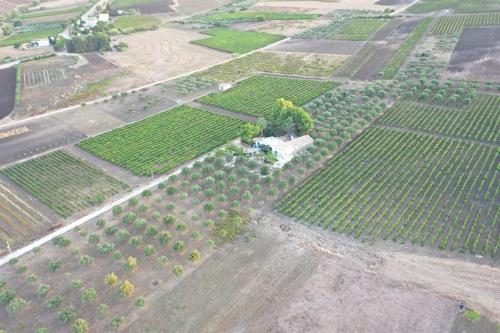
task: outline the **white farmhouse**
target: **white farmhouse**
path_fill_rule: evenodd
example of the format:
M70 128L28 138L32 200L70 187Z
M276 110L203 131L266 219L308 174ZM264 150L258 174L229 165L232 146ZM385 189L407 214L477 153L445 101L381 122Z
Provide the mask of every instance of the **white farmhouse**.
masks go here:
M280 138L275 137L257 138L254 139L254 144L255 148L261 149L265 147L269 147L272 151L278 160L277 165L282 166L289 161L292 160L295 155L304 150L308 147L313 144L313 140L308 134L303 136L299 137L286 141Z

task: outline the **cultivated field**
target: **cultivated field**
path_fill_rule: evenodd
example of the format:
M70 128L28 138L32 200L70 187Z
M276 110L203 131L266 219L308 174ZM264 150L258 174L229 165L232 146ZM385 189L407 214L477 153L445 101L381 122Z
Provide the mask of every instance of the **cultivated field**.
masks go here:
M4 175L27 192L33 195L60 216L65 218L90 207L102 204L107 198L128 188L126 184L106 174L101 170L62 151L58 151L0 170L0 174Z
M426 13L446 9L452 9L454 12L459 13L489 12L500 11L500 3L496 0L472 0L468 1L452 0L422 0L410 7L407 11L410 13Z
M284 38L284 36L270 34L257 32L242 31L220 28L215 28L202 32L212 37L210 37L193 41L192 43L222 51L232 53L246 53L251 51L268 45L276 42Z
M113 26L118 29L123 33L127 33L132 32L144 30L152 30L157 28L161 22L160 20L152 16L148 15L124 15L119 17L113 22Z
M313 14L290 13L266 12L245 11L243 12L229 12L210 14L204 16L199 20L206 22L229 21L243 21L284 20L299 20L312 19L318 16Z
M354 75L362 66L366 64L368 60L372 57L380 46L375 43L367 42L356 54L350 57L340 66L332 73L337 76L346 77L350 77Z
M139 11L140 13L147 14L163 13L172 11L171 5L175 4L173 0L113 0L111 4L111 8L113 9L126 11L131 9Z
M461 33L466 26L496 26L500 25L500 13L486 13L484 14L454 15L455 16L444 16L437 18L435 23L432 28L432 32L438 34L448 34Z
M350 0L328 1L312 1L314 0L302 1L290 0L286 1L264 0L266 1L261 1L256 4L256 8L269 9L271 8L279 10L300 9L305 10L309 12L326 14L336 10L362 10L383 11L389 7L397 7L395 6L381 5L377 4L378 0Z
M345 40L362 41L366 40L389 21L387 19L375 18L364 18L362 19L354 19L350 21L346 27L337 34L334 38L340 40Z
M9 68L5 69L0 69L0 119L4 118L11 113L14 107L16 100L16 68Z
M181 106L127 126L113 130L96 137L81 142L78 146L105 160L129 170L135 175L148 176L167 172L176 166L191 160L211 150L236 138L243 122L239 120L214 114L208 111Z
M196 75L198 76L221 82L230 82L235 81L252 76L258 72L279 73L317 77L325 77L330 75L339 65L343 63L348 56L342 55L309 54L291 53L263 52L257 52L242 58L236 59L230 62L220 65L211 68Z
M495 256L500 244L500 229L497 223L499 208L499 180L496 170L498 162L497 147L436 136L383 128L372 128L346 150L331 161L328 166L286 197L279 209L297 220L304 220L331 230L348 233L359 239L373 242L380 238L424 244L481 254Z
M104 57L120 67L136 75L131 83L136 85L148 83L164 79L195 70L217 63L230 58L231 57L227 54L189 43L192 41L203 37L203 35L196 32L183 30L166 28L153 31L142 32L116 38L118 42L125 42L130 46L123 52L106 53Z
M213 93L199 99L199 102L229 110L255 116L269 116L275 104L276 99L281 97L291 101L296 105L301 105L318 96L337 85L337 82L327 81L316 81L301 79L258 75L238 83L238 85L228 91L221 93Z

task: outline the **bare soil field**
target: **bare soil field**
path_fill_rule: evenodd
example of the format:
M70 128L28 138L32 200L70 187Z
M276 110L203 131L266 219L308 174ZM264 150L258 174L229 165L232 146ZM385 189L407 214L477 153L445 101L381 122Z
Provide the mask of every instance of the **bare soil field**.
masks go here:
M375 4L385 6L403 6L411 3L415 0L380 0L376 2L375 3Z
M177 29L166 28L160 30L137 33L115 38L120 42L124 42L128 44L129 48L123 52L109 53L104 55L105 58L120 67L136 75L138 79L134 81L136 85L144 84L164 79L202 68L222 61L230 58L230 55L203 47L192 44L189 42L205 36L193 31L188 31Z
M12 11L18 6L22 4L27 4L32 2L28 0L0 0L0 15L2 15L11 11Z
M464 78L468 80L474 80L500 82L500 41L498 37L500 34L500 27L466 27L463 32L455 48L446 71L446 76L452 78Z
M190 0L178 0L179 5L177 8L177 12L182 15L190 15L197 14L201 12L208 11L221 6L230 2L230 0L212 0L208 1Z
M392 6L378 4L373 0L350 0L328 1L297 1L293 0L287 1L272 1L261 1L256 4L256 8L263 8L274 7L286 9L291 8L296 8L307 9L308 12L325 14L335 10L348 9L369 10L382 11L387 8Z
M0 47L0 59L8 57L17 58L34 56L36 55L45 53L53 51L51 47L39 47L41 48L23 50L14 48L15 47Z
M79 13L75 12L77 13L69 13L60 15L50 16L44 16L33 18L25 19L23 20L23 24L31 24L49 22L65 21L70 19L78 15Z
M304 20L282 21L253 22L237 23L230 28L254 31L261 32L267 32L267 33L283 35L289 37L291 37L304 31L309 29L328 24L330 20L316 19L314 20Z
M33 7L29 8L32 10L45 9L53 9L57 8L58 9L64 7L73 7L82 4L86 3L86 0L55 0L51 1L45 1L40 3L40 5Z
M291 39L272 47L267 50L271 51L292 52L309 53L330 54L349 55L354 54L360 50L364 44L364 42L348 41L338 41L315 39Z
M13 109L15 104L16 94L16 68L9 68L5 69L1 69L0 72L0 119L4 118L11 113Z
M42 113L51 110L78 103L84 100L107 93L108 87L104 84L121 73L120 69L95 53L81 54L86 60L85 66L77 66L77 58L72 56L61 56L30 62L22 65L22 96L20 105L11 116L14 120ZM90 88L93 83L100 83L100 88L95 91Z
M279 227L279 223L288 223L287 219L269 212L257 221L245 238L216 252L200 267L174 287L159 289L151 300L150 312L133 318L126 332L298 332L429 332L436 333L450 332L457 317L456 309L458 302L464 298L468 306L475 306L496 321L500 313L497 300L491 298L499 292L500 269L448 259L380 250L344 239L333 234L325 234L298 224L291 224L292 230L284 233ZM476 276L454 275L463 268ZM452 287L442 286L443 278L454 280ZM396 271L401 265L401 272Z
M171 12L172 10L171 6L174 4L174 0L152 0L154 1L145 2L123 7L120 7L120 10L127 10L134 9L139 11L143 14L151 14Z

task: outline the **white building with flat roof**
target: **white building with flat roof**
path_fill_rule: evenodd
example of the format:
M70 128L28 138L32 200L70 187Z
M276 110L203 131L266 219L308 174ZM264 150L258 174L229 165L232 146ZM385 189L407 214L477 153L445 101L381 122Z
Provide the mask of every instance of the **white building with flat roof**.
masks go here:
M282 166L286 163L293 159L294 156L303 151L314 143L314 141L309 135L305 135L287 141L280 138L274 137L263 137L254 139L254 146L259 149L261 149L265 147L269 147L275 156L278 160L277 165Z

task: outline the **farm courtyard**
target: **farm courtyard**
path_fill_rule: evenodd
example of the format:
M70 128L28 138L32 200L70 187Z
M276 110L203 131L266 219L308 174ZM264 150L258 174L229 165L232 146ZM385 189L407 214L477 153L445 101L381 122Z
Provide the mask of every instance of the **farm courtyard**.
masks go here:
M500 4L499 0L278 0L60 0L46 1L0 0L0 333L223 332L500 333L500 89L499 54Z

